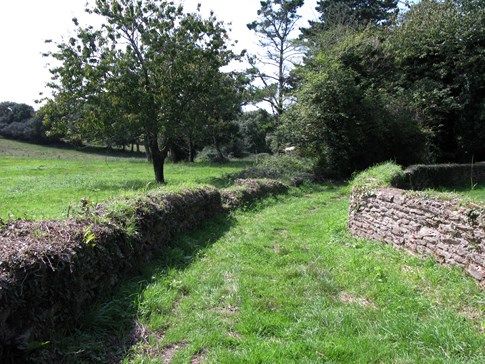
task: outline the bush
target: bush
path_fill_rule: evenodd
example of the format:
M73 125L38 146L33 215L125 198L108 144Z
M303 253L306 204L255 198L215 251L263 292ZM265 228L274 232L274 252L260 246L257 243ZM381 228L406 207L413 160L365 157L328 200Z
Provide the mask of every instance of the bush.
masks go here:
M428 131L428 142L432 147L432 162L462 162L469 163L472 159L485 160L485 101L484 96L485 72L483 71L485 46L485 6L483 1L446 1L426 0L418 3L406 14L402 25L390 34L387 43L388 53L395 64L394 80L386 80L385 88L392 87L394 93L400 93L406 96L408 104L419 116L421 125ZM466 11L473 2L475 6L472 11ZM466 8L460 8L461 2Z
M22 122L33 117L35 113L34 109L30 106L25 104L19 104L12 102L0 102L0 124L8 124L16 122Z
M465 11L458 2L427 0L414 5L405 15L402 22L391 28L368 27L360 30L344 29L329 29L317 37L304 65L294 73L299 84L294 95L297 101L287 114L279 133L293 145L297 145L308 155L317 158L322 173L339 177L349 177L353 172L390 159L402 165L443 162L466 162L485 159L485 115L483 58L485 34L485 27L481 26L485 19L485 7L477 2L473 11Z
M485 163L478 163L473 165L469 164L452 164L430 165L418 165L412 166L406 170L399 180L395 181L395 185L401 188L417 190L444 188L473 188L476 184L485 184Z
M196 162L215 163L223 163L227 162L227 158L226 158L213 147L205 147L202 151L198 153L195 159Z
M7 138L37 143L45 143L51 141L46 135L46 131L42 121L36 118L32 118L18 122L12 122L8 124L0 124L0 135L1 135Z
M31 106L24 104L18 104L11 102L2 102L0 105L0 135L7 138L26 141L40 144L49 142L58 141L57 139L48 137L46 134L46 128L41 118L35 115L35 111Z
M239 178L262 178L277 179L295 184L299 184L305 180L313 180L313 163L311 160L302 158L297 156L280 154L275 155L263 154L255 156L255 164L251 167L235 175Z
M267 137L273 128L274 124L273 118L267 111L259 110L245 113L236 121L239 126L239 131L241 138L242 147L244 151L254 154L270 152L269 146L267 142Z
M395 160L403 164L418 163L422 155L424 142L420 128L414 120L404 117L411 114L398 107L398 102L392 102L377 90L361 87L359 74L344 66L340 60L322 53L310 68L302 71L302 85L296 95L299 102L291 108L283 119L283 124L279 131L281 138L288 143L300 147L304 154L317 159L318 173L327 178L348 178L355 171L363 170L372 165L389 160Z

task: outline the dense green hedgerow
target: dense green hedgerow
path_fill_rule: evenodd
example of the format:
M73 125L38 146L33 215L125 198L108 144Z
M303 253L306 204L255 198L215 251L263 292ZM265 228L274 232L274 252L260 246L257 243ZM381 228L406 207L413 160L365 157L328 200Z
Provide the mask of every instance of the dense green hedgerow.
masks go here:
M398 187L409 189L418 190L448 188L456 189L469 188L474 189L476 186L485 184L485 163L479 163L475 164L448 164L426 165L418 165L412 166L406 170L404 175L399 184Z

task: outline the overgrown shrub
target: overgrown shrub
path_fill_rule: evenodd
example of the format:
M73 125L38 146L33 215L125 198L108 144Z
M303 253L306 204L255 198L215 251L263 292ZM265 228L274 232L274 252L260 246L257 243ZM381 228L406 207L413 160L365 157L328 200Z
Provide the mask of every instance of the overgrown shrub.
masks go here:
M262 110L257 111L247 112L240 116L237 122L243 150L253 154L265 153L270 152L270 149L267 138L269 133L274 129L274 121L272 116L266 111Z
M363 29L342 26L323 30L320 35L314 35L305 65L296 70L295 76L298 81L295 96L297 101L287 114L279 133L293 145L298 145L305 153L318 159L323 174L346 177L354 172L387 160L393 160L402 165L443 162L468 162L485 159L485 122L484 75L485 7L482 2L476 2L472 11L460 6L462 2L426 0L418 3L392 28L369 26Z
M406 118L402 108L398 108L397 103L392 103L377 91L371 88L365 89L359 83L359 75L354 71L344 66L340 60L322 53L315 61L311 69L302 72L303 84L296 94L298 101L284 117L284 122L279 131L285 141L290 144L299 146L303 153L317 160L318 172L325 177L336 178L347 178L355 171L362 170L372 165L388 160L395 160L404 164L419 162L422 154L424 142L421 130L413 119Z
M30 106L25 104L20 104L12 102L0 102L0 124L8 124L16 122L22 122L33 117L35 113L34 109Z
M227 161L227 158L222 154L223 153L218 151L213 147L205 147L203 150L198 153L195 159L196 162L215 163L223 163Z
M386 75L381 85L396 94L404 95L409 105L419 117L422 127L429 131L427 141L432 147L432 154L429 162L452 162L469 163L473 160L485 160L485 74L485 1L447 1L425 0L413 6L405 16L402 25L390 32L385 45L387 53L394 63L395 72Z
M255 161L253 166L246 169L241 172L236 174L237 178L268 179L275 179L289 182L294 184L298 184L305 180L313 180L313 167L314 163L309 159L302 158L294 155L280 154L273 155L265 154L261 154L255 157Z
M17 122L12 122L8 124L4 124L0 123L0 135L7 138L26 141L37 143L46 143L52 140L46 136L46 129L41 120L37 118L32 118Z
M12 139L20 140L37 143L46 143L55 140L46 136L46 128L41 119L41 118L35 116L35 111L31 106L24 104L19 104L11 102L2 102L0 105L0 136Z

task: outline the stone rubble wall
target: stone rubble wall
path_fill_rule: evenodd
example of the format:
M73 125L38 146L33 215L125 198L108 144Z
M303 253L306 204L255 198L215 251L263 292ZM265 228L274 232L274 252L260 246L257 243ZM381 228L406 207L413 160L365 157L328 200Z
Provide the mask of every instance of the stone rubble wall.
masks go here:
M441 263L452 266L461 266L485 288L485 207L471 203L465 204L457 200L443 200L436 198L431 198L411 192L393 188L387 188L370 192L354 191L351 197L349 228L355 236L386 242L426 257L433 257Z

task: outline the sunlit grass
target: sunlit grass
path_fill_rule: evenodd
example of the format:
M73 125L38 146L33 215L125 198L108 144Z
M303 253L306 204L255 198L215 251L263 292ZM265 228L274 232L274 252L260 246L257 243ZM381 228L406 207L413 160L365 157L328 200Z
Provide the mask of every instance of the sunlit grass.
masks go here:
M82 329L73 336L52 344L67 354L68 361L105 360L109 357L132 363L159 363L168 357L175 363L189 362L193 359L214 363L285 363L289 362L390 363L480 363L485 361L484 310L485 295L475 282L460 270L440 266L430 260L423 260L384 244L352 238L347 229L348 194L346 188L308 187L294 191L288 196L268 200L248 210L214 220L198 231L181 237L155 262L144 270L144 275L125 283L115 295L92 310ZM140 341L130 349L133 332L142 333Z
M129 195L160 187L155 184L152 166L141 157L113 157L94 153L40 146L0 139L0 219L21 218L29 219L66 218L71 206L77 205L81 199L86 198L95 203L101 202L122 195ZM215 178L221 178L224 174L236 172L248 164L242 162L232 162L224 165L194 164L166 164L167 184L161 188L171 191L214 183Z

